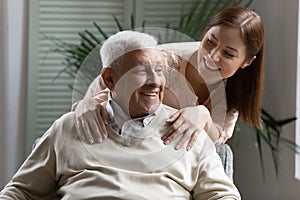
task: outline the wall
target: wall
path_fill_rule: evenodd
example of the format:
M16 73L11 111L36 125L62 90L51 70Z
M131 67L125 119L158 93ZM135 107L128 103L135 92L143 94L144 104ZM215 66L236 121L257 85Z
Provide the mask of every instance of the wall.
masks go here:
M254 0L251 7L260 14L264 21L265 25L266 37L265 89L264 102L264 108L278 119L282 119L296 115L296 92L297 50L298 0L292 0L287 1L277 0ZM268 199L277 200L285 199L290 200L299 199L300 193L300 182L294 178L295 171L294 168L295 163L294 154L286 148L282 147L280 151L280 156L279 175L277 179L275 176L273 164L269 150L264 148L266 179L262 178L258 153L252 142L248 142L251 138L243 134L240 141L239 146L235 148L235 180L242 194L243 199L256 200L270 200ZM294 140L295 134L295 122L285 126L282 131L285 137Z

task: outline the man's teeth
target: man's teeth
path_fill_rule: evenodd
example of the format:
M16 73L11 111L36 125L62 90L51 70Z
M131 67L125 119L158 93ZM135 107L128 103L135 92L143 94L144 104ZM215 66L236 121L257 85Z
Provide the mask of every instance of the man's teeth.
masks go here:
M158 93L154 92L149 93L151 92L149 92L147 93L142 93L146 96L154 96Z

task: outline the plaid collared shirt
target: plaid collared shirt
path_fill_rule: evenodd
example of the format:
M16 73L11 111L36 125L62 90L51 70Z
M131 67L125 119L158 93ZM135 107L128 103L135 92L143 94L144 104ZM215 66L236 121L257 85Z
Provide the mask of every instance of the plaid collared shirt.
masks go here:
M153 118L161 107L161 104L159 107L155 112L149 115L139 118L135 118L133 119L123 111L123 110L112 98L110 94L109 93L108 101L106 105L106 111L108 112L110 119L112 119L109 123L112 129L124 137L128 137L129 136L133 133L140 130L148 125L149 125Z

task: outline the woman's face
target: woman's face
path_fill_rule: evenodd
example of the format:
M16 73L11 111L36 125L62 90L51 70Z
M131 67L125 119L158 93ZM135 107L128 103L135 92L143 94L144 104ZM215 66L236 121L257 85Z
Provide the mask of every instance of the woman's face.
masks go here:
M207 82L215 82L218 80L227 78L232 76L239 68L243 68L247 66L251 63L253 59L246 59L246 46L243 40L239 29L233 28L229 26L223 25L218 25L209 29L207 33L205 34L198 52L198 60L200 73L204 76L205 79L211 79Z

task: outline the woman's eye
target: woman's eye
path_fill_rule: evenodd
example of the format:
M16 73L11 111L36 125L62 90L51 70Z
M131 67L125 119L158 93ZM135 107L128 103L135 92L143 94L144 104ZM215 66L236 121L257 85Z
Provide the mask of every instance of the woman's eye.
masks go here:
M224 53L226 57L232 58L235 57L234 55L226 51Z
M215 44L212 40L208 39L207 38L207 43L210 45L215 45Z

